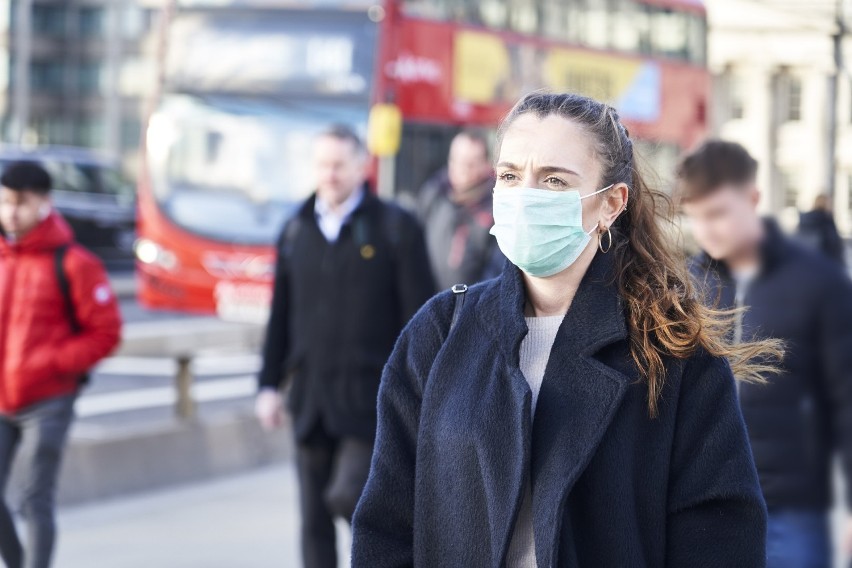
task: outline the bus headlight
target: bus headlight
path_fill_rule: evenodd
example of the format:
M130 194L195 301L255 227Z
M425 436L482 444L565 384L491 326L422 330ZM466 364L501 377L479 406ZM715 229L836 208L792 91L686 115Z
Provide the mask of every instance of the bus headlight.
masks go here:
M148 265L157 266L165 269L171 271L177 268L178 264L177 257L173 252L166 249L150 239L140 239L135 243L134 250L137 259L142 263Z

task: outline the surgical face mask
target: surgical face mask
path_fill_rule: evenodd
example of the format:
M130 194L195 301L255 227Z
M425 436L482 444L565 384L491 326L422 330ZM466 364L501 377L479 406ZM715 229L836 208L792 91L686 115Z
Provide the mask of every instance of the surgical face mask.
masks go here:
M610 189L612 185L581 197L578 191L554 191L531 188L494 188L493 213L495 223L490 232L494 235L502 252L512 263L531 276L546 277L558 274L575 262L590 241L596 226L589 231L584 230L582 215L582 200Z

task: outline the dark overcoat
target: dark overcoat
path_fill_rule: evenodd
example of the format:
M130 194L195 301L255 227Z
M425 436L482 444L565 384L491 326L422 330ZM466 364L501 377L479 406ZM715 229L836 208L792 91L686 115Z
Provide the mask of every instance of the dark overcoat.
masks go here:
M852 325L852 282L839 265L819 253L805 249L784 235L776 223L768 221L760 250L761 266L743 296L742 336L747 339L775 338L784 341L785 353L779 373L771 377L768 385L742 384L739 396L762 489L770 514L775 510L826 510L831 507L835 456L840 455L847 482L852 482ZM726 309L736 307L736 280L724 263L714 261L704 252L694 259L691 268L708 301L716 307ZM851 491L846 502L852 507Z
M612 277L612 256L596 255L556 336L532 421L531 391L519 368L519 346L528 329L524 319L525 288L519 271L509 265L501 277L471 288L458 323L448 335L454 302L451 293L441 294L428 303L405 329L384 372L378 398L379 423L371 473L353 520L353 566L358 568L409 567L503 567L527 479L531 479L536 556L539 567L764 567L766 514L728 362L701 353L685 361L670 360L658 417L649 418L646 387L630 357L625 312Z

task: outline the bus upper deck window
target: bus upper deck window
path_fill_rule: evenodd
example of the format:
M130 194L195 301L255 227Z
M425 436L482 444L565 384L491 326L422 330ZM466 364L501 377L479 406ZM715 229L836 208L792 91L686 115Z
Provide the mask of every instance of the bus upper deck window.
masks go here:
M654 54L673 58L688 59L688 31L686 14L665 9L659 9L652 12L652 37Z
M479 8L480 18L485 26L494 29L501 29L506 27L508 18L508 7L505 0L482 0L479 4Z
M569 15L571 11L575 9L572 5L560 0L545 0L542 5L542 30L545 36L555 39L564 40L571 40L569 33L570 20Z
M510 10L509 16L511 29L519 33L532 34L538 32L539 17L537 1L533 0L509 0Z

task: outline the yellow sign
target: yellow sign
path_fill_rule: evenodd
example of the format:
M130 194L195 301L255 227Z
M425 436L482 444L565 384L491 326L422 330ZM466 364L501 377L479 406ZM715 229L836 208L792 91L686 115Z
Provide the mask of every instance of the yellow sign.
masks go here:
M586 51L563 49L550 49L544 67L544 78L547 86L556 91L580 93L595 99L612 103L620 99L633 83L641 67L641 62L624 58L592 53Z
M462 31L455 35L454 50L454 71L453 84L455 97L470 103L485 104L501 99L500 93L511 80L511 62L504 43L498 36L480 32Z
M630 92L641 72L643 61L613 55L597 53L588 50L552 47L544 48L529 44L504 42L501 37L493 34L465 30L455 35L453 91L455 99L474 104L512 103L525 93L544 88L560 92L574 92L614 104Z
M402 113L397 105L386 103L380 103L374 105L371 109L368 121L368 130L367 145L370 152L374 155L380 157L387 157L395 155L398 151L401 143L402 131Z

